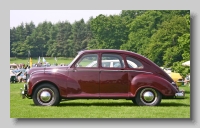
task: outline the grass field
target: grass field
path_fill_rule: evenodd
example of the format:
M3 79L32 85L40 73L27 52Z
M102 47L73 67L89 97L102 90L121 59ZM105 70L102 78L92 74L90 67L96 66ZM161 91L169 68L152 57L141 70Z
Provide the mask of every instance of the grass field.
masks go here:
M32 99L22 99L20 96L20 90L23 86L23 83L11 83L10 86L10 118L190 118L190 86L181 86L180 88L186 91L186 99L176 99L170 100L164 99L159 106L150 107L146 106L142 107L141 106L137 106L128 100L108 100L104 99L100 100L96 99L84 100L86 99L77 100L73 100L61 102L58 106L44 107L39 106L35 106Z
M57 60L57 62L55 61L53 57L45 57L46 62L49 62L51 64L57 63L58 64L65 63L63 64L68 64L74 59L72 58L58 57ZM18 64L23 63L24 64L28 64L29 59L27 58L10 58L10 63L14 63ZM38 58L32 58L31 57L32 61L33 64L38 62ZM40 58L40 62L42 62L42 58Z

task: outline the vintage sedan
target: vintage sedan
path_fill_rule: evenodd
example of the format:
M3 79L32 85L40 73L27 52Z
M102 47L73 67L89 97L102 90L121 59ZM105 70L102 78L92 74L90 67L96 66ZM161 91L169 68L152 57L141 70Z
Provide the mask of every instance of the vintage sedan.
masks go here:
M99 50L86 50L79 52L72 62L67 66L45 67L42 68L34 67L30 69L27 75L27 82L21 90L22 97L32 99L35 105L44 106L53 106L58 105L61 101L65 100L76 99L122 99L131 100L135 104L141 106L155 106L160 104L162 99L183 99L185 96L185 92L179 88L169 75L154 63L150 60L143 56L136 53L130 51L109 49L101 49ZM105 66L101 64L107 60L118 60L118 66ZM86 66L93 62L97 62L96 66ZM132 66L128 63L134 63L134 66Z

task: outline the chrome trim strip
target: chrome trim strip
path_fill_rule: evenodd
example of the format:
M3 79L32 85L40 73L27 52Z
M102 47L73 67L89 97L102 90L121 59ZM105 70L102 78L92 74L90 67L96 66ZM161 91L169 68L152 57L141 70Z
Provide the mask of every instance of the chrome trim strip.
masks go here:
M141 71L135 70L99 70L102 71L113 71L113 72L117 71L120 72L118 71L123 72L121 71L130 72L141 72L153 74L152 72Z
M32 72L31 74L38 72L45 72L43 73L48 72L53 72L53 69L49 70L43 70L45 69L41 70L37 70ZM66 72L68 70L62 70L58 69L57 72Z
M94 72L98 71L103 72L141 72L145 73L154 74L151 72L142 71L136 70L114 70L104 69L98 70L100 69L90 69L92 70L86 69L80 69L72 70L74 69L68 70L62 70L58 69L57 72L66 72L66 71L73 72L77 72L82 71L80 72L87 71ZM32 74L36 72L51 72L54 70L37 70L31 73ZM63 73L59 73L61 74Z
M38 70L34 71L29 75L31 75L36 72L44 72L46 70L42 69L44 70Z
M98 69L94 70L96 69L91 70L85 69L78 69L74 70L69 70L69 72L79 72L88 71L92 72L96 71L103 72L140 72L152 74L154 73L144 71L132 70L111 70L107 69L107 70L102 69L100 70Z

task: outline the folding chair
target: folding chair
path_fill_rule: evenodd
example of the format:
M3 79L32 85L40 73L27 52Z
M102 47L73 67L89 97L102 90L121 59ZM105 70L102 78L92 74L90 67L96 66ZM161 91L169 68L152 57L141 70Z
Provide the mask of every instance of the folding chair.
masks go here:
M11 76L10 78L10 82L13 83L15 83L17 81L16 76Z

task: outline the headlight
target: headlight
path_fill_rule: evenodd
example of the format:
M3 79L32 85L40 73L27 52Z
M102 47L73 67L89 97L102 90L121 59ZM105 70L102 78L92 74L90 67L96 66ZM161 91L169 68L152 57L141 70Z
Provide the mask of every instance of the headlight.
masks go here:
M27 81L30 77L30 74L27 74L26 77Z
M52 72L57 72L58 69L53 69Z
M29 83L29 79L27 79L27 83Z

